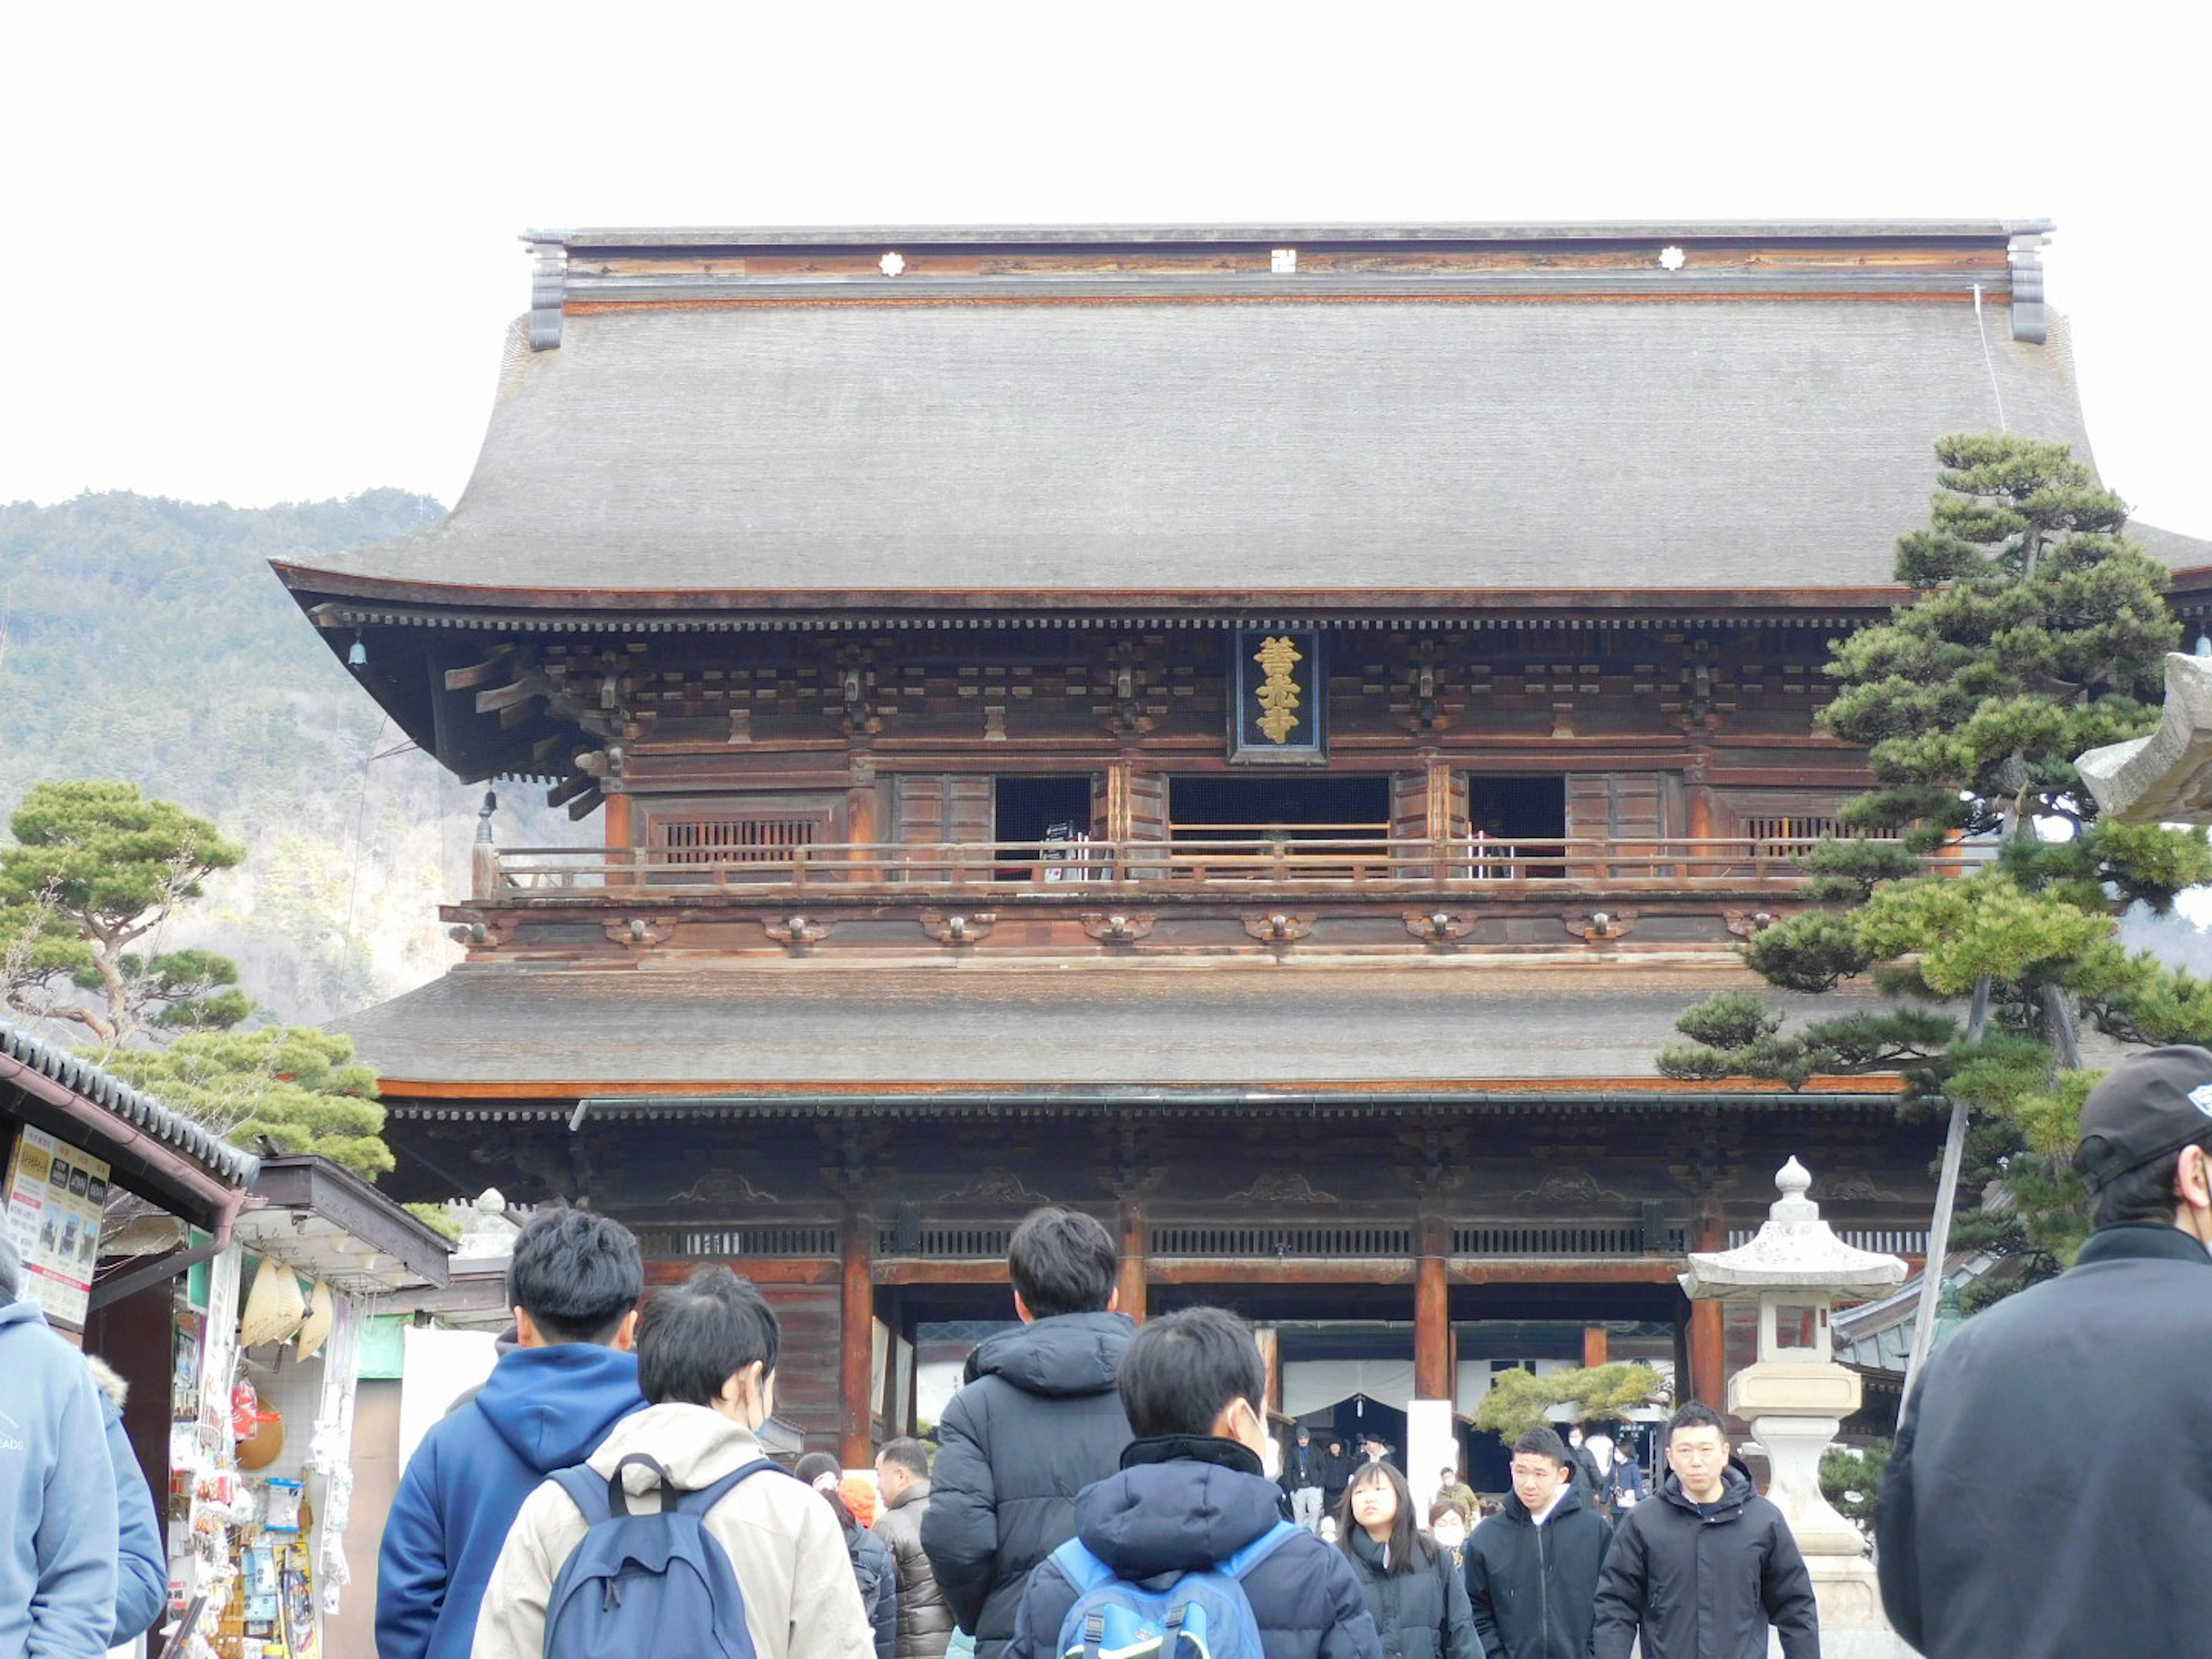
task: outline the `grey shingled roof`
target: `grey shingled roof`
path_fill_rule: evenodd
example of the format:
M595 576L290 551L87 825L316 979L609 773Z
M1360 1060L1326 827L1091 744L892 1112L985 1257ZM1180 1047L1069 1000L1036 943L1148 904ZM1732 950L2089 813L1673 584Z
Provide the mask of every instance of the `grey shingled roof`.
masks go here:
M1584 961L1547 969L1441 960L1359 967L1251 962L1103 964L1042 972L1033 964L873 967L798 960L747 969L590 971L463 965L432 984L340 1023L364 1060L394 1083L577 1083L591 1092L644 1092L711 1084L935 1086L1047 1084L1073 1088L1159 1085L1243 1086L1306 1082L1377 1083L1656 1077L1653 1060L1683 1009L1712 990L1757 984L1736 966L1612 968ZM1838 1013L1838 1000L1769 995L1796 1015Z
M568 315L558 347L533 353L518 324L477 472L445 526L314 564L341 577L532 592L516 602L609 605L632 592L1202 591L1880 587L1891 583L1895 536L1926 520L1936 436L1999 424L2087 447L2063 330L2041 345L2013 340L2002 307L1918 299L1481 300L1093 303L765 304L651 307ZM286 572L296 590L325 589L314 570Z
M125 1125L181 1152L227 1184L241 1188L252 1184L260 1166L258 1158L233 1146L148 1094L117 1079L94 1064L4 1021L0 1021L0 1052L115 1116Z

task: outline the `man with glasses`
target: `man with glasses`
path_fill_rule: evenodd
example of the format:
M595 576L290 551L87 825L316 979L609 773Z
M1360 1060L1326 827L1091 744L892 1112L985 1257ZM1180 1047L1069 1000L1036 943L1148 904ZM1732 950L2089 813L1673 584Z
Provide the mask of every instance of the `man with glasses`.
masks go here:
M1780 1510L1755 1492L1748 1470L1731 1455L1722 1419L1710 1407L1693 1401L1680 1407L1668 1423L1665 1445L1668 1468L1654 1498L1633 1507L1618 1525L1598 1585L1592 1651L1596 1659L1626 1659L1640 1634L1644 1659L1737 1659L1766 1653L1769 1623L1780 1633L1784 1659L1820 1659L1817 1607L1809 1574Z
M1512 1489L1494 1522L1477 1528L1465 1547L1464 1570L1476 1632L1487 1659L1582 1659L1590 1651L1595 1592L1613 1528L1597 1511L1584 1505L1571 1478L1571 1454L1554 1430L1539 1426L1524 1433L1515 1444L1510 1466Z

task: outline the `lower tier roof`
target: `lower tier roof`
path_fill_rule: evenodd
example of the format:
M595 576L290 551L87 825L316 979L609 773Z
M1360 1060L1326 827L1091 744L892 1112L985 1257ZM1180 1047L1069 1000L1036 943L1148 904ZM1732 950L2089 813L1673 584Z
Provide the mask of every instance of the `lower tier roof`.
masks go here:
M1654 1060L1683 1010L1719 988L1762 988L1734 963L1472 962L1443 959L1382 965L1330 963L1055 963L859 966L804 960L755 967L592 970L471 965L342 1024L393 1097L569 1097L805 1091L864 1096L1032 1085L1062 1095L1140 1087L1276 1090L1300 1085L1435 1086L1639 1080L1663 1090ZM1768 994L1793 1022L1846 1012L1851 1000Z

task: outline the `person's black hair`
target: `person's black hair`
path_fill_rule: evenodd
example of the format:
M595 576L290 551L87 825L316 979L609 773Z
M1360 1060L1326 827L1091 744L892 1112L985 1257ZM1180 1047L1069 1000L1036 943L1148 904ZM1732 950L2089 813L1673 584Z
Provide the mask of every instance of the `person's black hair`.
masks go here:
M878 1450L878 1457L908 1471L918 1479L927 1479L930 1472L930 1460L927 1448L921 1440L908 1437L899 1437L885 1443Z
M645 1287L641 1261L635 1237L619 1221L592 1212L556 1206L536 1212L517 1236L507 1278L508 1306L526 1310L548 1342L606 1345L613 1340L625 1316L635 1308Z
M683 1285L662 1289L648 1302L641 1319L637 1345L640 1391L649 1404L683 1403L710 1407L721 1396L731 1378L757 1361L762 1364L763 1382L776 1368L780 1343L779 1322L757 1287L720 1265L699 1267Z
M1670 1447L1675 1433L1680 1429L1711 1426L1720 1434L1723 1445L1727 1443L1727 1433L1725 1423L1720 1413L1702 1401L1692 1401L1680 1407L1668 1420L1662 1445Z
M1416 1522L1411 1491L1404 1477L1391 1464L1371 1461L1352 1472L1339 1504L1339 1547L1348 1556L1354 1556L1353 1533L1365 1530L1353 1517L1352 1501L1357 1492L1371 1486L1388 1484L1396 1498L1396 1508L1387 1547L1386 1575L1395 1576L1425 1568L1434 1561L1439 1547Z
M1209 1435L1223 1411L1239 1398L1249 1402L1256 1414L1264 1409L1266 1369L1250 1327L1234 1314L1218 1308L1198 1306L1182 1309L1147 1322L1139 1328L1122 1356L1116 1376L1119 1396L1132 1433L1139 1439L1170 1435Z
M1572 1459L1565 1443L1555 1431L1547 1426L1538 1425L1527 1431L1516 1441L1511 1454L1516 1456L1525 1453L1544 1457L1562 1468L1571 1468Z
M836 1477L842 1483L842 1470L837 1458L827 1453L815 1452L804 1455L798 1462L793 1471L798 1479L812 1487L825 1474ZM820 1491L837 1516L842 1529L848 1533L856 1530L860 1522L843 1498L836 1483Z
M1009 1243L1008 1267L1012 1285L1034 1318L1104 1310L1115 1288L1119 1263L1115 1243L1103 1224L1087 1213L1048 1206L1032 1212L1018 1225Z
M2212 1158L2212 1131L2143 1165L2124 1172L2092 1193L2090 1224L2096 1229L2124 1224L2172 1225L2179 1200L2174 1189L2179 1158L2190 1145L2203 1147Z

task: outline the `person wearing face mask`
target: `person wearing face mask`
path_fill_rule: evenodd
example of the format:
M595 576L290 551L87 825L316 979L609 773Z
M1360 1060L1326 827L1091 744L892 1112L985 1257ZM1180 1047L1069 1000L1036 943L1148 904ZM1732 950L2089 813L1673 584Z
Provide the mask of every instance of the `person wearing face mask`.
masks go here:
M1512 1490L1494 1522L1479 1528L1465 1553L1465 1576L1474 1622L1487 1659L1580 1659L1589 1651L1597 1581L1613 1528L1602 1516L1583 1504L1571 1479L1571 1455L1555 1431L1540 1425L1524 1433L1515 1444L1510 1466Z
M2212 1468L2197 1437L2212 1405L2212 1051L2175 1045L2131 1054L2094 1085L2081 1108L2077 1163L2090 1190L2093 1231L2070 1268L1967 1319L1927 1364L1908 1397L1878 1502L1878 1564L1884 1602L1896 1631L1922 1651L1966 1659L2039 1659L2049 1656L2205 1653L2212 1644L2212 1582L2204 1563ZM2162 1433L2166 1455L2134 1455Z
M652 1468L623 1460L642 1455L680 1492L709 1488L763 1458L757 1431L773 1411L780 1332L776 1317L756 1286L717 1266L700 1268L684 1285L660 1291L647 1305L637 1327L637 1378L647 1407L620 1420L584 1466L605 1480L620 1475L633 1514L659 1509L661 1493ZM830 1507L799 1480L771 1468L732 1486L702 1516L703 1530L726 1551L744 1599L746 1632L759 1659L874 1659L874 1641L842 1534ZM527 1498L491 1573L470 1659L542 1659L550 1592L588 1529L576 1501L558 1483L548 1480Z
M1340 1548L1352 1565L1380 1636L1384 1659L1481 1659L1466 1590L1456 1565L1436 1541L1416 1527L1411 1492L1395 1467L1377 1461L1353 1472L1340 1516Z
M1451 1499L1441 1497L1431 1503L1426 1530L1429 1536L1448 1559L1455 1571L1462 1565L1463 1547L1468 1534L1468 1513Z

